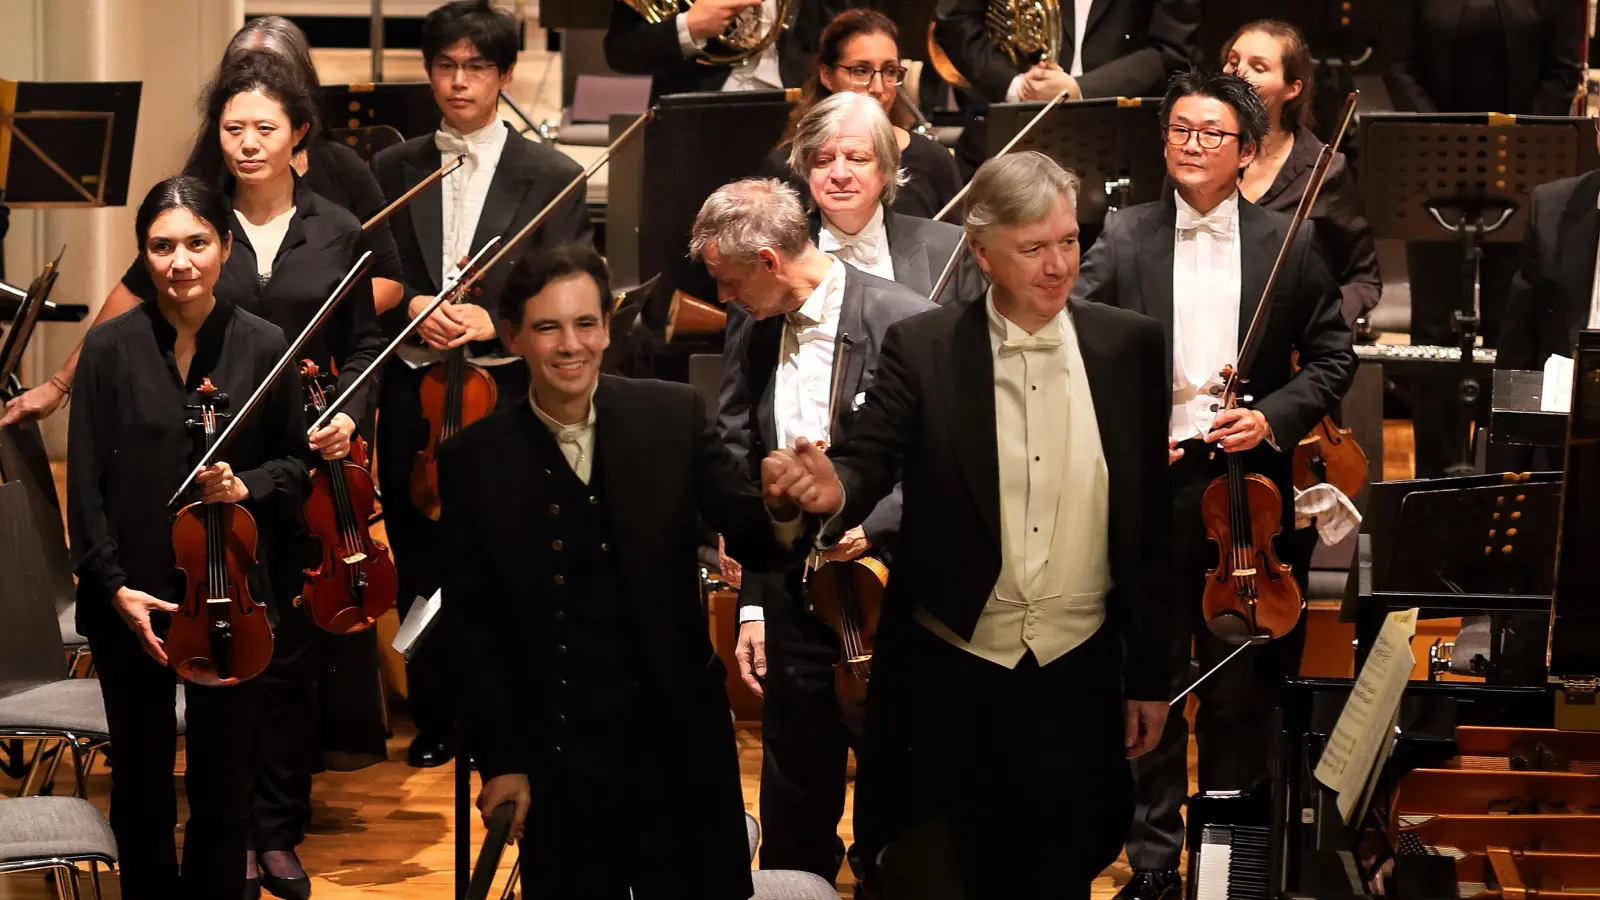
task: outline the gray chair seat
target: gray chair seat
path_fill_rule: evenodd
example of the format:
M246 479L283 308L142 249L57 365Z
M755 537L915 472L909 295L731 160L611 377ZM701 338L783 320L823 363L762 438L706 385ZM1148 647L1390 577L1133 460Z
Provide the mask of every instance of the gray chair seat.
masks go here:
M814 873L788 870L759 870L751 873L754 889L752 900L839 900L839 895L831 884Z
M111 865L117 860L116 843L108 821L91 802L78 798L43 796L0 799L0 870L9 865L43 860L96 861Z
M28 689L0 699L0 732L70 733L80 738L110 739L103 700L97 678L63 680ZM177 734L182 735L185 729L185 697L180 686L175 692L178 719Z

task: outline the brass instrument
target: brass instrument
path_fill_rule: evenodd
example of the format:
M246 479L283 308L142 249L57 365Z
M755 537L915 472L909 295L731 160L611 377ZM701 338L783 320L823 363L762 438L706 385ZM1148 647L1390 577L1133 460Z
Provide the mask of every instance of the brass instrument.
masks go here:
M739 63L760 53L773 43L788 25L791 11L796 0L777 0L776 15L770 20L766 19L762 5L740 11L725 33L713 40L732 52L720 54L704 51L695 59L703 65L730 65ZM676 15L687 13L694 0L619 0L625 3L651 24L659 24Z
M1060 56L1062 36L1062 24L1059 0L989 0L985 21L989 35L1019 71L1025 70L1036 62L1056 63ZM928 35L929 62L947 82L961 88L970 88L970 82L960 73L934 38L934 24L930 23Z

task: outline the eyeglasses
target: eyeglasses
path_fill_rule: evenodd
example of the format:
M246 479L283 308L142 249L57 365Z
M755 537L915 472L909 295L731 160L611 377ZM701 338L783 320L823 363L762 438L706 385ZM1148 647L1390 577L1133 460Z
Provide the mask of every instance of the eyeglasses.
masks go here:
M1196 137L1199 145L1202 149L1213 150L1220 148L1226 137L1238 138L1238 133L1209 128L1205 129L1193 129L1186 126L1173 124L1168 126L1166 134L1167 142L1171 145L1177 147L1185 146L1189 141L1192 134Z
M876 69L866 63L862 63L850 66L836 65L835 67L847 72L853 85L860 87L867 87L872 83L874 76L880 77L886 87L894 87L898 86L907 73L908 69L892 63Z
M432 63L431 70L434 75L445 80L453 79L458 71L462 72L469 81L484 81L499 70L495 63L486 60L476 59L461 63L441 56Z

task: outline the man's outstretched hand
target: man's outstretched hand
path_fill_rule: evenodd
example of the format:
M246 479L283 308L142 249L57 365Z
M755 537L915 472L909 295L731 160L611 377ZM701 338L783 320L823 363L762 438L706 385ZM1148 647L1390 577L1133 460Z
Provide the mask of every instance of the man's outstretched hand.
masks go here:
M769 506L776 508L786 505L798 506L803 511L818 515L834 515L842 507L843 491L832 463L820 447L802 437L792 450L784 449L773 451L762 462L762 477L764 497Z

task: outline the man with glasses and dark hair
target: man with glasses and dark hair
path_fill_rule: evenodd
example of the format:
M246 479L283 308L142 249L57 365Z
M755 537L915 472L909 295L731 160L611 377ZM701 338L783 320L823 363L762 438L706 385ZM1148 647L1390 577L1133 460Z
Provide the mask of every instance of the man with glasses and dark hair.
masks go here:
M1173 495L1173 583L1182 621L1172 648L1173 694L1188 685L1191 638L1203 674L1235 649L1208 630L1201 614L1205 574L1218 560L1201 519L1200 498L1212 480L1226 471L1226 453L1241 453L1247 470L1271 478L1283 497L1283 535L1293 528L1292 452L1301 437L1339 402L1356 372L1350 333L1340 313L1340 290L1317 252L1309 224L1298 234L1275 288L1270 321L1246 367L1253 401L1239 409L1218 410L1222 367L1240 364L1238 353L1291 220L1241 198L1237 185L1268 127L1265 108L1249 82L1233 74L1205 75L1192 71L1173 78L1161 109L1168 177L1176 188L1168 198L1124 209L1109 217L1101 237L1084 259L1077 292L1082 298L1138 311L1161 322L1168 340L1167 375L1172 391L1168 456ZM1201 708L1195 722L1201 790L1257 790L1266 788L1284 679L1296 672L1304 641L1304 619L1292 634L1246 651L1197 687ZM1171 900L1182 895L1177 869L1185 839L1180 811L1187 787L1187 726L1180 706L1169 716L1158 749L1133 762L1138 802L1126 850L1135 875L1118 896L1124 900ZM1295 572L1303 591L1307 572Z
M581 167L564 154L521 138L498 115L499 93L509 85L522 42L515 21L485 0L456 0L431 11L423 21L421 45L432 89L443 118L438 132L383 150L371 164L386 197L397 198L444 164L465 153L466 163L393 215L389 223L402 259L405 301L385 319L392 334L442 290L468 258L497 235L508 239L581 173ZM502 348L490 311L508 277L509 267L498 267L474 288L470 303L440 307L415 333L420 340L401 349L384 372L379 419L380 480L388 486L384 516L400 579L399 602L404 612L415 597L431 595L441 584L438 525L415 508L406 491L415 454L426 447L428 426L421 410L419 391L423 374L442 359L441 351L467 344L469 357L495 375L501 407L526 395L528 371ZM433 638L408 663L409 695L418 731L407 760L418 768L441 765L453 756L450 734L454 717L449 662L439 651L447 641ZM528 240L528 246L547 247L573 241L593 241L584 190L578 189Z
M781 3L776 0L697 0L685 11L651 24L627 2L612 2L612 18L603 44L607 66L621 73L652 76L651 98L677 93L800 88L810 73L823 25L850 5L846 0L796 0L789 6L787 23L773 25ZM733 50L721 39L734 27L764 34L769 27L783 27L779 36L760 52L736 64L706 64L703 56L728 56Z

